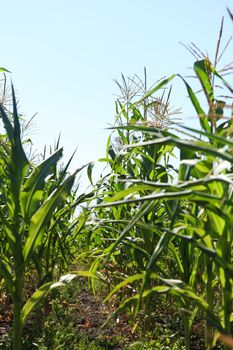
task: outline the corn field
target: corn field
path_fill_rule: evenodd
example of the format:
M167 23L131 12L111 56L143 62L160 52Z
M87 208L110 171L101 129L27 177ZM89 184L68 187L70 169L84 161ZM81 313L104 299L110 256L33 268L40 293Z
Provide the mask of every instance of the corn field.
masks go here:
M189 49L196 57L193 67L193 73L201 91L196 93L185 77L175 74L158 81L151 89L147 88L147 73L145 69L143 80L137 76L126 78L123 74L121 81L116 81L121 95L116 102L116 117L107 142L105 156L99 160L107 166L97 183L92 180L93 164L87 164L70 175L69 168L72 157L67 164L61 164L63 151L58 142L48 156L44 154L35 159L31 157L28 148L28 140L24 138L21 115L17 112L17 102L12 85L10 108L2 98L0 106L1 123L6 133L1 133L0 148L0 200L1 204L0 219L0 269L1 291L6 290L12 304L13 314L12 348L16 350L24 349L24 329L31 314L44 307L57 288L61 288L77 277L87 278L92 292L98 293L100 287L106 291L104 303L114 300L116 306L109 319L123 313L128 315L133 333L142 326L146 333L154 327L153 318L158 306L178 309L182 322L182 331L185 349L192 349L190 341L193 328L199 324L203 329L204 349L229 349L233 348L232 328L233 268L232 258L233 246L233 141L232 106L229 102L232 97L233 89L224 74L231 70L230 66L218 70L222 27L214 60L199 52L192 44ZM196 115L196 127L191 127L182 121L179 109L174 110L169 107L174 92L171 83L176 80L180 80ZM76 175L85 169L91 185L88 193L79 193ZM8 74L6 69L1 68L2 77ZM219 98L219 87L224 91ZM28 292L28 282L31 286Z

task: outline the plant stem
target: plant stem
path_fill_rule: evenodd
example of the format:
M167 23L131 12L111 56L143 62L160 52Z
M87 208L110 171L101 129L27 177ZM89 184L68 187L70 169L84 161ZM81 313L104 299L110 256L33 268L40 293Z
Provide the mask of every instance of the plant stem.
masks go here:
M213 264L211 258L205 256L205 264L207 271L206 291L206 300L212 310L213 308L213 298L212 279L212 274L213 276L212 270L212 266ZM211 350L212 348L212 341L213 339L212 328L208 321L206 321L205 330L205 346L206 350Z
M22 337L23 325L21 319L22 304L23 292L23 279L24 281L23 273L20 272L22 271L16 271L15 282L15 289L13 297L13 350L21 350L22 348Z
M232 309L231 284L229 276L226 276L229 274L225 273L226 283L223 293L223 301L224 319L224 327L227 334L230 335L231 333L231 315ZM226 346L223 348L228 349L230 348Z
M185 344L185 348L186 350L190 350L191 349L190 346L190 333L189 318L188 316L184 314L184 332Z

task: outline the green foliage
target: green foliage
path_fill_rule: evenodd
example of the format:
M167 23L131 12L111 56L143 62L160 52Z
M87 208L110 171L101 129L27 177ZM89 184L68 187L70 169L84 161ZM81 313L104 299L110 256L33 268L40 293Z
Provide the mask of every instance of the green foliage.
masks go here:
M192 88L183 77L179 76L184 83L191 102L197 113L200 123L201 129L190 128L178 123L160 123L170 117L168 107L161 109L164 93L161 98L152 95L160 89L164 89L175 76L166 79L150 90L140 87L136 93L132 83L128 87L124 76L122 85L118 83L124 96L116 102L116 126L111 128L118 136L108 140L106 158L101 160L108 162L109 172L96 186L97 203L92 206L94 219L88 228L91 233L90 245L93 271L105 268L106 272L101 274L109 285L109 299L116 293L121 301L116 313L129 310L133 317L136 329L139 311L144 308L146 315L151 313L151 299L154 295L164 293L173 295L179 305L184 311L185 348L190 350L190 331L197 315L201 314L206 321L205 339L207 349L211 349L219 338L219 334L231 335L233 283L232 249L233 245L232 224L233 220L232 173L233 167L232 148L232 119L224 116L226 101L220 101L216 96L214 78L218 79L231 92L231 86L216 69L216 59L213 65L207 56L196 61L193 68L206 100L207 111L203 108ZM142 89L145 94L138 100L134 99ZM156 106L152 115L148 113L151 105ZM162 115L157 112L162 110Z
M93 190L88 194L77 195L73 189L76 175L82 168L70 175L67 170L71 160L62 168L58 167L63 152L58 143L52 153L39 164L29 161L22 138L21 126L13 86L12 91L12 113L0 104L0 117L7 134L0 135L0 276L4 281L13 303L13 349L22 349L23 329L29 316L41 305L49 292L56 296L54 288L67 286L76 277L88 277L95 293L102 282L108 293L105 302L112 302L115 307L109 321L122 312L129 316L134 332L138 329L148 332L154 327L155 331L147 344L138 341L126 346L130 349L191 349L191 334L195 325L205 324L204 337L206 350L215 348L220 341L226 350L233 347L232 331L233 269L232 257L233 245L233 158L232 117L226 116L228 95L218 95L216 90L218 86L232 95L233 89L217 66L223 26L222 22L215 58L213 62L193 44L187 48L197 57L192 69L202 91L202 99L198 97L190 83L181 75L172 75L148 89L146 71L144 81L137 76L126 79L122 74L122 82L116 81L121 93L116 102L116 122L107 141L105 157L99 161L107 163L106 171L97 183L93 184L93 162L87 166L87 174ZM57 299L51 305L52 311L44 325L44 332L33 342L36 348L62 348L109 349L116 344L91 339L74 332L74 326ZM171 82L177 78L183 82L192 106L196 112L200 128L183 125L174 117L180 110L171 110L169 106L172 91ZM171 302L182 316L184 340L167 324L161 331L161 324L155 322L160 305L154 301ZM77 263L90 267L90 271L75 271L67 273L75 258ZM31 287L29 295L25 293L25 286L30 271L36 278L36 283ZM89 202L80 213L74 213L77 205ZM56 283L52 281L66 272ZM5 69L0 67L0 72L7 73Z
M22 333L26 320L30 314L45 297L48 293L54 277L55 266L60 267L60 272L64 272L64 265L68 270L69 258L75 253L72 223L75 207L86 198L75 198L75 194L72 190L76 174L83 168L77 170L72 176L67 173L67 166L59 172L58 163L62 156L62 148L58 149L39 165L33 164L29 161L25 152L21 134L21 128L13 86L12 87L12 103L13 109L12 113L6 110L4 106L0 104L0 115L7 134L1 136L1 161L0 165L1 181L0 187L1 203L1 212L0 216L1 226L0 238L2 245L0 253L0 267L1 276L5 281L8 291L11 296L13 304L13 349L22 349ZM37 286L31 286L32 290L38 286L38 288L27 301L24 296L25 274L29 268L33 269L33 265L35 265L38 281ZM63 226L63 234L59 233ZM66 244L67 256L64 251ZM59 266L62 261L63 266Z

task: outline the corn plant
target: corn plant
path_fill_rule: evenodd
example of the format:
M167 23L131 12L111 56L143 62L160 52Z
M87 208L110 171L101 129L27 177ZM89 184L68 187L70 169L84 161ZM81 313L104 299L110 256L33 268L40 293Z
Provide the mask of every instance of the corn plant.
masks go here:
M139 83L135 83L136 87L132 86L134 79L128 78L130 86L127 86L127 80L123 76L123 81L122 85L118 82L123 94L123 100L117 100L116 109L117 114L116 119L117 124L125 122L126 128L117 127L117 136L113 135L112 140L109 138L106 151L106 157L100 160L108 162L110 169L110 176L106 175L97 185L97 191L96 196L99 204L107 194L112 198L118 199L126 195L132 191L132 186L129 188L126 177L148 180L159 180L168 181L170 177L174 176L176 170L169 160L168 153L163 146L153 147L140 150L136 149L130 152L120 153L121 148L124 144L128 144L142 140L150 140L154 137L152 135L143 133L143 130L155 129L151 126L154 123L160 124L161 128L159 132L167 135L166 128L163 129L161 124L166 125L169 121L168 115L170 116L168 104L171 92L170 88L166 97L164 89L161 96L155 99L152 95L156 91L165 87L173 77L161 81L153 88L153 92L147 93L147 105L143 99L136 104L131 98L139 95L143 89ZM154 245L158 240L160 236L159 231L152 233L145 228L151 219L151 214L156 222L166 220L166 212L159 206L148 216L145 214L143 226L137 228L137 236L134 240L135 234L133 226L131 232L124 243L119 246L114 258L116 262L121 262L121 273L128 274L130 270L127 266L134 265L136 270L145 267ZM99 251L103 251L109 243L113 242L119 233L124 229L125 225L137 211L137 205L132 203L109 209L98 210L98 217L94 212L95 222L95 233L91 238L98 237L97 240L99 247ZM146 194L149 188L142 187ZM153 113L150 109L153 104ZM133 93L130 93L130 89L133 89ZM127 107L121 103L124 101ZM135 188L135 194L137 194L137 188ZM172 151L173 146L168 149ZM137 128L140 123L140 130ZM120 274L119 270L115 275ZM95 247L94 240L92 245ZM133 247L136 249L129 249Z
M90 195L84 194L78 195L78 190L79 186L77 185L75 189L70 192L65 201L61 202L51 216L49 223L46 228L44 236L33 255L32 260L37 272L38 282L38 287L46 282L53 280L58 276L62 275L64 271L68 271L70 266L75 260L77 253L77 236L80 230L78 230L80 222L83 222L85 216L81 213L77 214L76 211L77 206L86 201L86 198ZM67 175L69 165L73 157L74 153L66 164L59 167L55 166L51 169L49 180L46 185L46 190L41 201L45 201L64 180ZM59 138L54 148L54 152L59 151ZM46 149L43 155L43 160L47 159L45 158ZM83 168L82 166L79 171Z
M199 58L194 64L194 72L201 85L207 104L207 112L202 106L188 82L181 75L175 75L183 81L199 119L201 130L180 125L164 127L155 123L151 124L146 118L148 99L153 94L166 86L175 76L165 79L149 91L136 102L127 100L125 104L117 103L117 120L121 121L119 126L113 127L118 133L117 145L108 141L106 159L110 166L110 178L106 177L98 184L96 218L92 231L94 238L96 233L99 243L102 236L102 251L93 250L93 270L97 269L99 264L104 264L111 259L111 264L115 265L115 271L108 270L108 277L115 273L120 283L112 288L108 298L127 287L131 288L131 296L124 295L118 311L124 310L131 305L135 319L142 306L149 305L150 298L157 293L165 293L175 296L184 311L184 327L186 348L190 349L190 329L197 313L201 313L206 322L205 336L207 349L211 349L218 339L223 341L227 349L232 343L231 333L232 311L232 224L232 119L224 116L226 102L216 97L215 86L216 78L232 94L232 89L230 85L216 68L219 45L219 39L214 65L207 57ZM175 148L179 150L180 160L176 167L169 162ZM172 262L169 267L162 261L171 256ZM176 267L176 271L170 269L172 265ZM124 117L127 123L121 123ZM141 113L141 105L145 110Z
M33 261L39 269L36 262L40 258L48 264L52 256L48 246L54 243L50 239L51 235L55 236L53 228L62 223L62 219L69 220L71 214L76 203L69 203L72 193L72 187L78 170L72 175L66 176L66 171L60 176L59 181L55 182L49 177L53 175L58 162L62 156L62 148L58 149L46 159L36 166L30 163L24 150L21 137L21 130L14 90L12 86L12 100L13 112L9 113L1 103L0 108L0 115L7 134L1 136L1 162L0 166L1 180L1 211L0 215L1 225L1 239L5 245L5 249L1 248L0 257L1 274L4 279L13 304L13 349L22 349L22 331L27 318L32 310L38 305L48 292L52 284L51 274L44 279L48 283L42 284L43 278L40 278L40 286L29 299L25 300L24 295L25 273L27 268L32 266Z

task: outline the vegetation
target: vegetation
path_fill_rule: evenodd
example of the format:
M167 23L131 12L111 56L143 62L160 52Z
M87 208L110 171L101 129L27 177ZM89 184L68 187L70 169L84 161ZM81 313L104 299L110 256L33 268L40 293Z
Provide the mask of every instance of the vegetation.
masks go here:
M120 304L116 312L129 309L132 315L136 329L139 312L143 307L146 314L150 316L155 295L166 293L173 296L183 313L183 322L186 349L190 349L190 331L197 316L206 320L205 333L205 347L210 350L219 338L232 347L231 329L232 313L232 219L232 119L225 117L224 110L226 102L216 96L215 85L220 84L232 93L232 88L217 69L217 65L222 28L213 65L207 55L194 62L194 73L199 82L206 101L206 108L202 106L192 88L183 77L173 75L163 80L137 100L139 89L145 90L146 86L132 80L130 87L123 76L122 90L124 102L117 100L117 121L120 125L113 128L117 131L117 139L108 142L106 159L110 168L110 174L97 184L98 204L94 205L93 244L93 257L92 272L111 260L112 271L105 274L111 289L106 301L117 293ZM179 124L168 127L167 121L171 123L168 105L171 87L165 100L164 91L161 98L151 97L158 91L165 88L175 77L181 78L186 89L191 102L199 118L201 129L195 129ZM101 248L96 252L96 234ZM199 56L196 47L191 47L194 53ZM124 292L126 287L131 289L129 293ZM177 156L175 162L170 158Z
M74 187L75 176L83 167L71 175L67 172L69 164L58 167L63 152L57 143L54 152L38 163L29 159L22 135L21 120L18 114L16 98L12 87L12 111L2 102L0 106L1 121L7 133L1 135L0 188L1 214L0 247L0 272L2 297L7 296L6 305L12 304L13 314L12 346L14 350L23 348L58 349L66 348L75 349L127 348L134 349L195 349L194 338L198 349L233 348L232 325L233 270L232 259L233 237L232 225L233 219L233 150L231 106L226 102L232 97L233 89L224 76L230 66L219 70L217 65L221 54L222 24L213 62L192 44L189 49L196 57L192 70L200 86L203 96L199 99L189 83L181 75L173 75L156 83L152 88L148 89L146 71L143 80L136 76L132 78L122 77L122 82L117 81L122 96L116 101L116 123L107 142L106 156L100 160L108 166L98 183L93 184L92 175L93 164L87 165L87 174L92 185L90 193L80 195ZM181 79L196 113L201 128L186 126L174 117L181 112L169 108L172 91L171 82L175 79ZM106 312L104 318L102 312L96 309L96 299L91 299L85 294L86 304L81 313L82 294L87 292L89 286L105 302ZM116 328L118 323L130 334L128 341L123 341L124 332L118 332L118 336L109 337L101 332L107 327ZM97 326L98 336L87 332L94 326L86 312L91 308L91 314L96 314L103 322ZM41 326L34 340L30 336L30 330L35 328L35 322ZM11 339L2 339L2 347L11 348ZM225 92L218 97L218 86ZM85 203L77 212L76 208L81 203ZM83 276L77 283L74 277ZM88 277L90 283L84 282L84 277Z
M52 285L55 266L57 271L64 271L64 267L67 268L71 252L70 245L75 239L74 230L67 224L72 225L71 220L76 205L80 202L82 198L73 199L72 188L78 170L72 175L67 176L67 166L59 170L57 164L62 155L62 148L58 149L45 160L38 165L31 164L28 159L23 147L21 136L21 131L15 95L12 86L12 97L13 113L8 113L2 104L0 108L1 118L7 134L1 136L1 163L0 167L1 177L1 248L0 256L1 268L1 276L4 280L7 291L12 299L13 309L13 349L22 349L22 331L27 318L36 305L45 297ZM24 295L25 273L34 272L36 280L31 289L36 288L35 292L26 300Z

